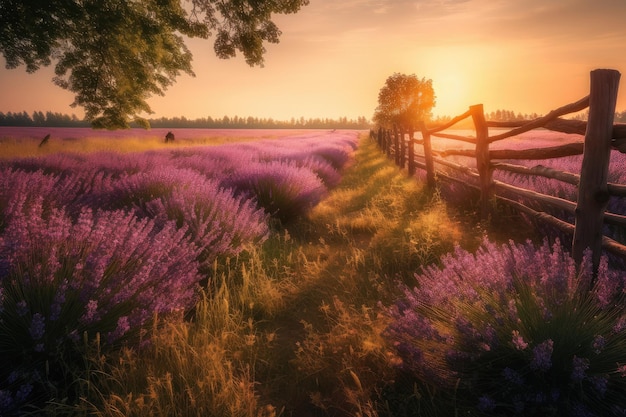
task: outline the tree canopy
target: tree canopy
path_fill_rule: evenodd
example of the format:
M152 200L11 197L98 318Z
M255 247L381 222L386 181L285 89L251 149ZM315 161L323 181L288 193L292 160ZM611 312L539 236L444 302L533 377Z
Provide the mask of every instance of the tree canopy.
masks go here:
M374 122L381 126L390 127L394 125L403 130L407 130L417 129L417 124L421 121L427 122L432 116L431 111L435 104L435 96L432 84L432 80L418 79L416 75L407 75L398 73L394 73L392 76L388 77L378 96L378 106L374 115Z
M250 66L263 65L265 49L264 42L278 43L281 32L272 19L272 14L295 13L310 0L1 0L0 5L0 50L6 59L6 67L10 69L24 65L29 73L55 62L55 84L76 94L72 106L85 107L85 117L96 128L127 128L132 120L147 127L147 121L140 116L141 112L152 113L146 99L155 94L162 95L181 72L192 75L192 55L185 44L183 36L207 39L215 34L214 51L219 58L232 58L240 51Z

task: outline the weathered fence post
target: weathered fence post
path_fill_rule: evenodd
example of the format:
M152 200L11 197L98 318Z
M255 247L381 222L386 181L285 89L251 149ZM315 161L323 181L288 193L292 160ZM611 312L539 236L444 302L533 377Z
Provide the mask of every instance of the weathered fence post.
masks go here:
M406 159L406 149L405 132L404 128L400 128L399 135L400 133L400 158L399 165L401 169L405 169Z
M416 168L415 164L415 160L414 137L414 131L412 125L409 130L408 147L408 175L411 177L415 175Z
M617 70L599 69L590 72L589 114L584 144L584 151L580 177L577 205L575 212L575 228L572 246L572 254L576 262L580 264L583 258L584 251L589 247L592 251L593 273L597 272L602 250L602 230L605 210L610 196L607 189L607 183L613 125L620 75Z
M489 144L488 127L484 115L483 104L470 106L471 114L475 127L477 143L476 144L476 158L477 168L480 178L480 193L481 215L484 220L488 217L490 210L490 204L494 196L493 191L492 170L490 166L489 149Z
M426 175L427 185L430 189L434 189L436 185L435 181L434 162L433 158L431 140L431 136L423 121L420 121L419 124L423 140L424 153L426 170Z
M387 154L387 158L390 158L391 156L391 132L389 129L385 129L385 153Z
M399 147L400 149L399 143L399 141L400 143L398 130L396 125L394 125L394 150L395 164L398 165L400 164L400 154Z

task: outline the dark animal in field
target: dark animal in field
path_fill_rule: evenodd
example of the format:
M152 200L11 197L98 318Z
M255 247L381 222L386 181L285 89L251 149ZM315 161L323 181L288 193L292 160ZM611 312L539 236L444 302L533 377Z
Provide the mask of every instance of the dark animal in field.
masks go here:
M166 134L165 139L165 143L172 142L175 140L175 135L170 131Z
M47 134L42 140L39 145L39 147L41 147L46 144L49 140L51 135L49 134Z

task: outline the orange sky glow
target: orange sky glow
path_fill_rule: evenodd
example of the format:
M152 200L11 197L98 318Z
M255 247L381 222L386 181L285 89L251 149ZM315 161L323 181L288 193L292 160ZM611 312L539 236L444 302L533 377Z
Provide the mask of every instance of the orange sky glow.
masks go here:
M286 120L303 117L308 118L371 117L377 105L377 96L387 77L398 72L432 79L437 99L433 114L453 116L465 112L470 105L483 103L487 112L499 109L542 114L588 95L590 70L608 67L626 73L626 0L574 0L562 1L528 0L312 0L295 15L276 16L276 22L282 31L280 44L267 46L264 68L249 67L241 56L228 60L220 60L214 56L212 41L190 40L187 44L192 52L195 77L183 75L164 94L149 99L154 118L184 116L190 119L203 117L248 116ZM34 74L27 74L24 69L5 70L3 64L0 73L0 112L50 111L83 116L82 108L70 108L74 96L52 84L53 68L45 68ZM626 79L624 75L616 111L626 111Z

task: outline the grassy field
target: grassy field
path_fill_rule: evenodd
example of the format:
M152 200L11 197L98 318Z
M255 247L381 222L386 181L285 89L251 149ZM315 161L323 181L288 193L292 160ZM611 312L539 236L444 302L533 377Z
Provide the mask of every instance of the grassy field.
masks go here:
M100 351L98 340L84 340L91 353L76 381L79 401L51 403L46 411L48 415L149 416L321 416L444 415L455 410L453 401L427 387L405 382L394 366L399 362L382 333L389 320L384 311L399 295L398 282L412 283L414 273L459 245L470 250L478 246L487 229L448 207L435 193L427 192L422 185L392 165L368 138L362 137L354 164L346 170L341 184L305 218L275 233L261 246L252 248L237 257L215 261L210 285L192 315L163 323L156 320L150 344L140 349L124 349L115 353Z

